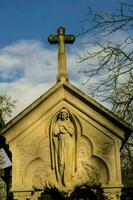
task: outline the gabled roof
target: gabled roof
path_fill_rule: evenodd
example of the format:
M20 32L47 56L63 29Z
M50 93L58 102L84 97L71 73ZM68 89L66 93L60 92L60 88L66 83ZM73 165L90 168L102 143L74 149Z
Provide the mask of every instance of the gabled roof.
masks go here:
M2 135L3 135L5 131L6 131L15 124L22 119L29 113L33 110L40 104L48 98L51 94L55 93L58 89L62 87L67 91L78 98L89 106L93 109L98 112L117 126L124 130L126 133L126 135L127 139L133 130L133 127L107 109L99 103L89 96L84 93L74 86L68 82L66 81L63 82L59 82L52 87L46 92L36 100L19 114L13 119L6 124L0 131Z

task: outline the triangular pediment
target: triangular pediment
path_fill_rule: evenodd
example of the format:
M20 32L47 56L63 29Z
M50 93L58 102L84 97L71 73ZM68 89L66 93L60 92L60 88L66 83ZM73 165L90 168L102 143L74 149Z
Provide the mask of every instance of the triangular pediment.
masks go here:
M9 130L10 128L19 126L19 123L23 122L24 124L20 129L19 127L19 132L22 132L26 127L35 122L49 111L57 107L61 108L63 105L67 104L68 107L73 107L74 109L79 111L96 123L109 130L119 138L124 141L129 135L132 129L132 127L112 113L112 112L107 109L92 98L87 95L68 82L60 83L56 84L29 106L23 111L15 117L15 118L5 125L1 131L1 134L3 134ZM11 138L16 137L15 134L13 134ZM29 120L31 122L28 122L28 118Z

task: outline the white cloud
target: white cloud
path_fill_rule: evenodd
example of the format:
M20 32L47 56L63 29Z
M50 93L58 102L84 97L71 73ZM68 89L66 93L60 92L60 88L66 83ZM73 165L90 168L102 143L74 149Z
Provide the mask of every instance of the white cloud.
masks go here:
M48 79L48 74L45 72L50 72L49 77L53 76L56 69L57 63L57 59L56 52L51 50L51 51L43 47L41 43L38 41L28 41L24 40L26 41L21 41L7 47L2 50L1 50L3 55L1 56L3 57L2 59L3 63L0 62L0 68L5 69L12 69L16 67L19 68L23 69L24 73L24 77L25 81L30 81L33 85L34 83L36 84L40 82L46 81L45 77L46 78ZM51 82L53 79L50 78ZM1 57L0 55L0 59L1 61ZM8 60L7 58L8 56Z
M58 66L58 48L46 48L40 41L36 40L22 40L8 46L4 48L0 49L0 94L6 94L12 97L13 100L17 100L16 107L12 116L13 117L29 105L41 95L45 92L53 85L56 83L56 79ZM67 62L69 78L70 82L88 94L88 88L82 85L87 80L86 76L77 71L88 69L88 62L79 63L77 59L78 54L83 55L83 47L80 43L76 42L74 43L76 44L68 46L69 49L67 58ZM84 49L84 51L88 49L94 51L100 47L92 45L88 46L88 44ZM20 69L20 74L15 71ZM99 81L94 79L91 81ZM94 66L89 66L90 68ZM14 76L13 78L10 76Z
M56 83L56 79L58 66L58 48L47 48L43 45L41 41L35 40L22 40L8 46L4 48L0 49L0 94L6 94L12 97L13 100L17 100L16 107L13 113L12 118L16 115L29 105L41 95L47 91L50 87ZM97 45L86 43L86 46L83 47L78 41L74 45L70 45L67 49L69 49L67 58L67 62L69 78L70 82L88 94L89 88L88 89L81 83L85 83L88 77L78 72L78 71L82 70L92 69L93 65L88 66L88 62L79 63L77 57L78 54L81 55L87 50L93 52L99 49ZM123 39L127 35L123 32L118 35L116 35L112 38L115 42L117 38ZM90 81L96 82L100 80L100 77L95 77ZM86 36L82 40L83 43L87 40ZM93 58L92 63L97 62ZM89 40L93 41L93 38L89 38Z
M0 87L0 94L6 94L12 97L12 99L17 100L16 107L12 116L12 118L34 101L56 82L57 69L57 49L55 50L45 48L41 42L36 40L22 40L24 41L19 41L4 48L0 50L0 70L1 74ZM69 75L71 82L79 86L83 80L83 76L77 73L80 69L79 65L76 61L76 55L73 53L69 53L67 60L68 62L68 69ZM13 74L15 79L11 79L11 73L14 69L19 69L23 70L22 76L16 78L17 74ZM7 79L2 80L4 76Z

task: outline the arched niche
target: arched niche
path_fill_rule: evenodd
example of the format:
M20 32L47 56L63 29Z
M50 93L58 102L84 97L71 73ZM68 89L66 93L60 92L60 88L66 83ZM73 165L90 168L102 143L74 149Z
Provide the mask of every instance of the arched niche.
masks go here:
M29 163L28 164L25 169L23 176L24 180L24 185L32 185L34 188L34 186L38 187L39 190L40 188L39 189L40 184L40 181L42 181L41 179L43 174L45 173L45 169L46 171L47 169L44 162L38 157L36 158Z
M94 165L93 166L97 167L96 168L95 167L96 171L100 172L100 182L103 184L107 184L110 179L110 177L109 170L107 164L103 161L104 160L96 155L94 155L90 158L90 162Z
M76 179L81 181L83 185L93 186L91 185L98 185L102 183L108 183L110 176L108 167L105 161L100 157L94 153L94 150L93 143L91 140L91 139L84 135L83 134L80 138L78 145L78 170L77 174L78 179Z
M78 165L77 160L78 142L78 138L80 134L81 130L81 127L76 117L68 108L64 107L63 107L52 117L48 132L49 132L50 146L51 164L51 168L54 173L55 173L57 182L63 186L69 185L73 182L73 178L77 170Z

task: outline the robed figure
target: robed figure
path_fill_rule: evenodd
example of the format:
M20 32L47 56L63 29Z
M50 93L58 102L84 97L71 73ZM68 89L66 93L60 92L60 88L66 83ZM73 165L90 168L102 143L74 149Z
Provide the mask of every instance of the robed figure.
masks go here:
M51 141L51 153L52 169L55 169L56 176L57 180L61 185L66 186L70 185L72 180L73 179L76 168L76 130L74 124L74 120L72 116L69 111L65 108L62 108L56 116L52 122L51 127L51 131L50 135Z

